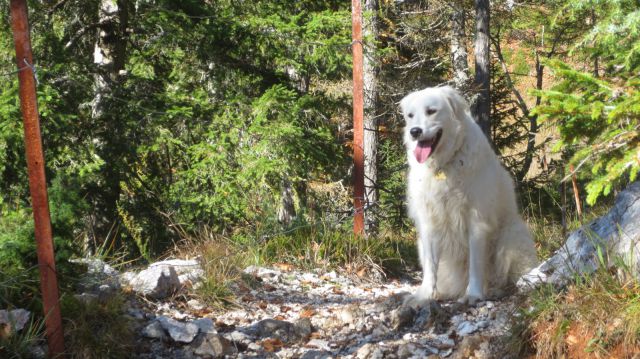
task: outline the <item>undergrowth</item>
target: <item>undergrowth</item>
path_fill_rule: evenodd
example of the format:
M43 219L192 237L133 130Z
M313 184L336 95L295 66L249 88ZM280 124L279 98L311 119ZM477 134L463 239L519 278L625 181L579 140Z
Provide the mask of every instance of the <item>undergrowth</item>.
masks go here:
M608 207L604 205L590 208L582 218L572 212L567 214L565 221L565 228L563 228L562 220L551 215L533 214L525 214L525 219L531 232L538 253L538 257L542 260L549 258L552 254L564 244L569 234L595 219L604 215L608 211Z
M319 227L310 227L300 229L284 235L277 235L267 240L260 247L255 247L254 256L262 263L284 262L293 264L302 268L337 267L355 271L376 271L382 274L396 275L402 272L406 266L417 266L417 257L414 238L390 233L382 233L378 235L367 237L354 236L350 228L330 229Z
M26 324L24 329L18 332L0 330L0 358L7 359L14 359L31 358L37 356L33 349L39 344L42 343L44 334L44 321L41 319L35 319L32 315L30 322Z
M624 279L603 268L590 276L580 276L575 282L563 289L557 289L551 286L544 286L533 291L526 303L526 309L522 311L524 319L514 327L514 352L534 354L542 358L559 358L563 357L574 358L596 357L605 358L629 358L640 351L640 286L635 279Z
M125 314L125 300L122 295L117 294L104 300L81 301L72 296L67 296L62 299L61 304L65 334L65 343L68 351L67 358L122 358L129 357L133 346L133 332L128 318Z
M243 274L242 269L249 265L258 265L263 266L274 265L289 269L297 268L304 269L318 268L331 269L339 268L360 276L399 275L409 266L417 267L417 258L413 236L409 239L402 236L385 233L367 238L354 236L350 229L330 228L319 226L305 226L268 237L250 236L245 235L227 238L202 230L194 234L186 235L176 254L181 257L195 257L199 259L204 272L204 280L189 291L191 295L210 307L219 309L235 304L233 288L235 284L241 283L248 286L254 286L249 276Z

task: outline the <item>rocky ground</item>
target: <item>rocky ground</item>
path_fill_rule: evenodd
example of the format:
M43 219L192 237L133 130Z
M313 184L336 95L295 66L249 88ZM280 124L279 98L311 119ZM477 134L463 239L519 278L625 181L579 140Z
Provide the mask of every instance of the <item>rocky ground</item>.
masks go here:
M301 272L284 267L280 268L249 267L245 271L248 285L238 285L235 289L239 299L238 306L224 311L211 311L195 300L186 302L133 300L128 314L137 322L138 332L135 358L197 358L206 357L269 358L438 358L493 358L505 356L501 339L507 331L510 322L517 314L512 300L486 301L470 307L448 302L430 302L416 309L402 304L405 294L415 291L418 281L417 274L404 280L363 280L357 277L322 271Z

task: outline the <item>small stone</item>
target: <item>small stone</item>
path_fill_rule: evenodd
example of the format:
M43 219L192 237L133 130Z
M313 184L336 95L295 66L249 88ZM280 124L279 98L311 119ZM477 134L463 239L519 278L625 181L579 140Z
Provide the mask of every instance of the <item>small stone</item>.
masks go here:
M237 353L235 346L229 341L220 335L212 333L203 333L198 336L191 346L195 354L201 356L217 358L223 357L226 355L232 355Z
M128 308L127 310L127 314L132 317L136 319L141 320L145 319L145 313L142 311L138 309L132 308Z
M193 321L193 325L194 323L198 328L201 333L206 333L217 334L213 320L209 318L201 318Z
M320 339L311 339L311 340L307 342L306 346L309 347L315 348L327 351L330 350L330 345L328 341Z
M461 359L465 358L474 357L477 350L481 347L483 342L486 340L479 335L472 335L464 338L462 340L458 345L456 352L454 355L454 359ZM488 344L486 346L488 349Z
M456 331L459 336L466 336L473 333L478 330L478 328L475 324L468 321L464 321L458 325Z
M438 335L432 340L428 340L428 345L436 348L439 350L447 349L451 348L455 346L455 342L452 338L447 335Z
M352 324L354 321L354 316L352 312L349 308L350 307L346 307L341 310L338 315L339 320L345 324Z
M145 327L142 331L142 335L148 338L155 339L163 339L165 336L165 332L161 324L157 321L153 321Z
M412 343L401 344L397 349L397 355L399 359L406 359L412 357L416 353L417 349L416 345Z
M4 310L0 310L0 328L2 328L9 333L17 332L23 329L29 320L30 312L24 309L15 309L10 311Z
M299 358L302 359L330 359L334 357L332 353L327 351L315 350L311 350L306 352Z
M356 358L359 359L380 359L384 358L384 354L382 350L376 346L372 345L371 343L368 343L364 345L356 352Z
M236 330L232 332L227 335L229 340L233 341L243 343L245 344L253 341L253 338L245 333Z
M389 329L384 326L385 325L380 324L372 330L371 335L375 338L383 337L384 336L388 334L389 330Z
M294 324L286 321L271 319L265 319L253 325L249 330L255 334L260 337L273 337L279 339L284 342L291 342L301 338L296 333Z
M192 299L188 301L187 304L189 307L190 308L194 310L201 310L205 308L205 304L204 306L202 303L195 299Z
M313 331L313 329L310 318L301 318L294 323L294 330L297 337L302 338L308 338L311 334Z
M360 347L357 351L355 355L356 359L368 359L373 351L374 347L372 344L368 343Z
M253 274L259 277L264 278L272 278L276 280L281 276L281 272L276 270L261 267L253 266L249 266L243 271L247 274Z
M172 318L162 316L156 319L169 334L169 335L174 341L184 343L191 343L197 334L199 329L198 326L192 323L183 323L176 320Z
M495 306L494 302L490 301L486 301L486 307L490 309L491 309Z

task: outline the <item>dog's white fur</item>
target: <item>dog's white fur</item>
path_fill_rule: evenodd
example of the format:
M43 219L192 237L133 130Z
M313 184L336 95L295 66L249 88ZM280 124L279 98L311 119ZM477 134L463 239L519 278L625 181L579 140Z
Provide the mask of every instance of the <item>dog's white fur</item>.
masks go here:
M513 182L508 172L503 168L485 136L470 116L468 103L452 87L436 87L410 93L400 103L406 122L404 138L409 164L407 197L409 215L415 223L418 236L418 249L423 271L423 281L417 292L411 298L415 300L438 299L458 299L463 302L472 303L487 298L501 295L504 289L516 281L518 277L537 263L535 247L527 227L518 213ZM414 153L418 141L432 138L441 128L442 134L436 148L424 163L419 163ZM408 132L415 127L422 129L422 134L416 139Z

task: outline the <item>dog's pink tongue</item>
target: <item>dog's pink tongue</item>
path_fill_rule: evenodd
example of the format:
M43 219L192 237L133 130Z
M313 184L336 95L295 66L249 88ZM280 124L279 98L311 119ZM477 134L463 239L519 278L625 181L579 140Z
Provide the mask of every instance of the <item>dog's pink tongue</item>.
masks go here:
M422 141L417 143L417 145L414 151L414 154L416 158L419 163L424 163L430 155L432 150L431 143Z

